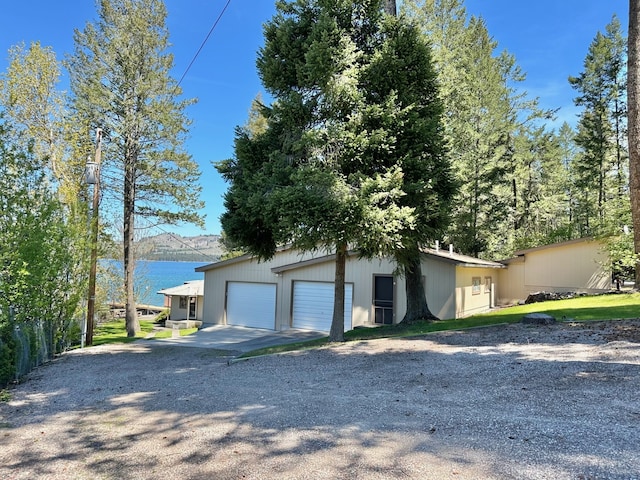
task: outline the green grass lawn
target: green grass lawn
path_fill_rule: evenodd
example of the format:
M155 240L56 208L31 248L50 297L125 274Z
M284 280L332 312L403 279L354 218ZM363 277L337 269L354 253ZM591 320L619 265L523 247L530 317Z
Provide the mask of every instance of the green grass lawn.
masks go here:
M487 313L460 319L453 319L430 322L421 322L409 325L397 325L372 328L363 328L345 332L345 341L369 339L423 335L432 332L463 329L507 323L515 323L520 321L523 315L530 313L545 313L554 317L559 321L566 320L585 321L636 318L640 318L640 293L632 294L600 295L514 306ZM242 356L252 356L311 348L327 344L327 337L311 341L267 348L247 353Z
M461 319L454 319L430 322L421 322L409 325L397 325L372 328L363 328L345 332L346 341L421 335L438 331L455 330L499 324L519 322L524 314L537 312L552 315L559 321L566 320L585 321L636 318L640 318L640 293L607 295L581 297L567 300L553 301L509 307L492 312ZM96 328L93 344L98 345L112 343L128 343L145 337L153 331L154 325L153 321L141 321L141 332L135 337L127 337L124 320L119 320L100 325ZM243 356L251 356L311 348L327 344L327 337L316 340L267 348L248 353ZM156 332L155 338L168 338L172 336L172 330ZM194 333L198 329L182 329L179 334L186 335Z
M127 337L127 334L124 320L118 320L98 325L95 330L93 340L93 346L97 345L119 343L129 343L144 338L151 333L156 325L153 321L140 320L141 331L134 337ZM169 338L173 335L171 330L157 331L153 338L158 339L165 338ZM182 336L191 334L197 331L197 327L192 329L180 329L180 335Z

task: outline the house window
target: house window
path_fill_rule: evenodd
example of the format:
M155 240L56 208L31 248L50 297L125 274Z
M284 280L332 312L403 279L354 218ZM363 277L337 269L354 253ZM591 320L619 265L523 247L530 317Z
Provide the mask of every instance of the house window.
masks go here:
M182 309L187 309L187 297L185 296L180 296L179 308Z
M486 276L485 278L484 289L484 293L490 293L491 291L492 281L492 277L490 276Z
M481 293L481 277L472 277L472 295L477 295Z

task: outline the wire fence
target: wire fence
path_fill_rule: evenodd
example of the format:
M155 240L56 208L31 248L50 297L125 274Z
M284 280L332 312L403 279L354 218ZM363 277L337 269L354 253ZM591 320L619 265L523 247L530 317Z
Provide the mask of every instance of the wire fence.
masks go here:
M8 321L3 322L0 317L0 388L19 380L35 368L53 359L56 351L66 350L70 345L56 345L53 322L39 320L16 323L10 311Z

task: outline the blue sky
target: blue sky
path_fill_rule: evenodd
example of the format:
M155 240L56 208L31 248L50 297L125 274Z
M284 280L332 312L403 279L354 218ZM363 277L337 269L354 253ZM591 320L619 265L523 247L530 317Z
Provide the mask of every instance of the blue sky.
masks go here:
M163 227L180 235L214 234L220 233L219 217L223 211L222 198L226 186L210 162L232 157L234 128L245 123L252 99L262 90L255 68L256 52L262 44L262 24L271 18L275 11L274 0L232 0L229 7L182 84L185 96L198 98L199 102L187 112L194 122L186 148L200 166L207 227L203 231L193 226ZM491 35L498 43L498 50L506 50L515 56L527 78L522 86L531 96L540 98L541 105L546 108L560 108L558 115L560 123L565 120L574 125L577 111L573 104L574 93L567 81L567 77L581 73L588 47L598 31L604 31L613 14L617 14L625 31L628 23L628 0L466 0L465 4L469 14L483 17ZM87 21L97 18L93 0L64 0L58 3L47 0L6 1L0 16L0 71L6 71L8 47L23 42L39 41L54 48L60 59L73 50L73 31L84 27ZM228 0L166 0L169 27L175 60L174 78L180 78Z

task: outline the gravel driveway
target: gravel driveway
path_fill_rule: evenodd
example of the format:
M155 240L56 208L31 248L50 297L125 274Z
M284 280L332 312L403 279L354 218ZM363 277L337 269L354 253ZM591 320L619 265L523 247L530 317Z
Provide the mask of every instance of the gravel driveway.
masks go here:
M521 479L640 479L640 320L538 327L511 325L405 339L363 341L314 350L253 359L227 365L228 352L144 343L101 347L72 352L33 372L27 380L11 391L12 400L0 404L0 479Z

